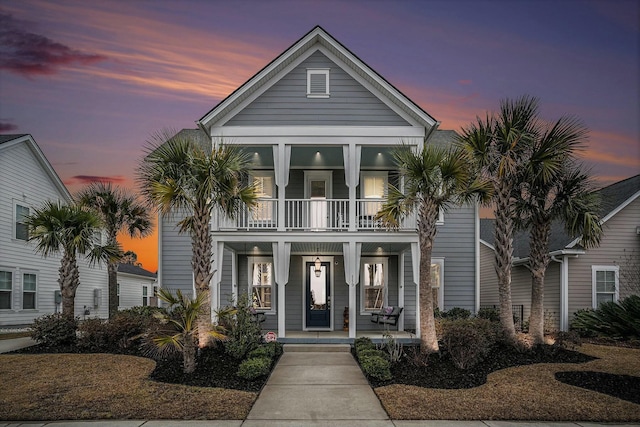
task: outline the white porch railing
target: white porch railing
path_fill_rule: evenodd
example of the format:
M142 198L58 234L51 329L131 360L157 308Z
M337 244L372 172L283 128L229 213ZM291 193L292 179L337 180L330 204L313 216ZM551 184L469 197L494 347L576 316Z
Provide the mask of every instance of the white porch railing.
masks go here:
M350 205L348 199L286 199L285 205L284 229L289 230L314 231L328 231L349 230L349 219ZM276 230L278 226L278 200L264 199L259 201L257 206L252 209L241 209L233 220L222 214L218 215L217 225L219 230ZM355 204L356 216L355 230L367 231L380 230L384 228L380 221L375 220L376 215L385 201L384 199L358 199ZM416 225L415 215L411 215L402 221L400 229L406 230L415 229Z

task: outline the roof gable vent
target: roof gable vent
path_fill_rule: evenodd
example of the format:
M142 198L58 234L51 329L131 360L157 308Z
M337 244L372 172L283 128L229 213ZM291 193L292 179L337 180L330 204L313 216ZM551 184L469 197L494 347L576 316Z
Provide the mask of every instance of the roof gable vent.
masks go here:
M329 87L329 69L307 69L307 98L327 98L330 96Z

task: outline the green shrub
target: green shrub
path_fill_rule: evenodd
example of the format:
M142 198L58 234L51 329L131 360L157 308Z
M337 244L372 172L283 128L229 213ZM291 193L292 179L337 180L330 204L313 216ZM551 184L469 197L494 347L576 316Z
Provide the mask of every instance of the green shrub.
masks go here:
M441 318L450 320L463 319L469 319L471 316L471 311L463 308L458 307L454 307L449 310L441 312L440 315Z
M640 296L632 295L618 302L608 302L602 303L596 310L580 310L575 313L571 327L585 337L589 334L594 334L616 339L636 339L640 338Z
M366 359L366 358L375 356L378 357L386 358L386 356L384 352L378 349L374 348L365 348L356 353L358 360Z
M76 341L76 332L79 318L69 318L57 313L42 316L34 320L29 331L32 339L43 346L50 347L75 345Z
M354 348L356 352L356 354L363 349L375 349L375 345L373 343L370 338L364 337L359 338L355 339L354 344Z
M240 377L248 380L252 380L261 376L267 375L270 371L271 359L264 357L258 357L254 358L250 358L243 361L240 365L236 374Z
M266 343L261 346L261 347L265 347L269 352L271 358L277 358L281 356L283 352L283 345L279 342L275 341L271 341L273 342Z
M474 318L476 319L460 319L443 322L443 333L442 342L444 350L447 352L456 366L461 369L469 369L481 361L487 355L498 340L498 335L496 331L496 325L485 319Z
M479 308L481 309L477 312L476 317L488 320L492 322L498 322L500 321L499 310L495 308L487 307L483 307L485 308Z
M392 377L390 370L390 365L389 361L380 356L372 355L373 356L363 357L359 359L361 368L366 375L372 378L384 381L390 380Z
M248 304L248 296L245 294L239 298L236 309L235 318L228 319L230 330L227 340L224 342L225 350L229 355L236 359L241 360L251 351L259 346L263 340L259 323L254 320L254 314L255 310Z
M247 358L257 358L264 357L270 359L272 359L276 356L275 351L275 347L265 345L261 345L248 353Z

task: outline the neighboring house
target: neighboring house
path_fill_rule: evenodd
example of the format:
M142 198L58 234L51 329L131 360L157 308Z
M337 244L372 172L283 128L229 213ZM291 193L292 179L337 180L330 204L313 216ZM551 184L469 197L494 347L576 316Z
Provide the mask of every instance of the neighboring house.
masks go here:
M117 289L118 299L118 309L125 309L137 306L157 306L157 289L156 274L146 270L133 264L122 263L118 265L118 271L117 275L118 281Z
M199 130L182 130L205 144L232 144L244 147L253 157L252 181L259 186L260 202L254 211L241 210L234 221L219 215L212 221L214 277L211 283L214 310L236 301L239 295L249 293L256 309L266 314L262 329L277 331L279 339L303 336L305 331L346 331L338 335L349 341L365 331L381 332L385 327L371 322L371 313L387 306L400 306L404 309L394 329L418 332L418 267L419 251L415 217L407 218L396 231L385 231L374 218L386 197L388 184L402 185L391 152L402 143L419 149L426 143L448 145L454 141L454 131L437 131L438 122L321 28L317 26L226 98L197 122ZM432 261L437 303L444 310L459 306L475 312L479 305L479 266L477 205L453 209L440 217ZM178 234L175 217L162 217L159 221L159 282L163 287L193 292L190 236Z
M70 194L32 137L32 135L0 135L0 325L25 325L42 315L62 311L59 296L58 272L61 257L56 255L45 258L34 251L35 242L27 243L28 233L22 219L47 200L68 202L71 198ZM84 258L78 258L81 284L78 289L75 300L75 315L82 316L88 311L91 316L107 317L107 267L90 267Z
M567 235L560 223L553 223L549 247L552 260L545 275L545 294L544 303L546 320L550 328L567 331L573 314L579 309L596 308L602 301L616 301L640 290L637 282L640 263L640 174L603 188L598 191L603 204L599 213L603 226L604 233L599 247L586 250L579 245L579 238ZM529 233L518 232L514 237L514 257L512 275L512 304L524 306L524 320L529 318L531 294L531 272L526 268L529 254ZM494 219L481 219L481 306L498 305L497 277L494 268L494 254L493 241ZM635 285L631 282L635 276Z

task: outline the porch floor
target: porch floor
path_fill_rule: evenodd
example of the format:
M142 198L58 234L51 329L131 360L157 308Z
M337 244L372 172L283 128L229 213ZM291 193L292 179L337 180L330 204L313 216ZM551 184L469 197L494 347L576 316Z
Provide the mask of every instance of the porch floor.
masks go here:
M278 337L278 342L292 344L352 344L354 340L350 338L348 332L342 331L286 331L285 337ZM380 343L384 339L383 334L388 333L398 342L405 344L412 344L419 343L419 339L413 334L403 331L359 331L355 334L357 338L364 337L370 338L375 343Z

